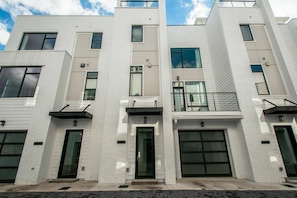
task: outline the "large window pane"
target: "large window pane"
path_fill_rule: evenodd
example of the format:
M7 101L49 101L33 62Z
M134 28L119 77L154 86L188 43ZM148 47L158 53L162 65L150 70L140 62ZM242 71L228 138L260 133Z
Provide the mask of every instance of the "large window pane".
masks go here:
M172 67L175 68L200 68L202 67L201 62L200 52L199 48L172 48L171 51L171 55Z
M19 93L24 76L26 67L2 67L0 74L0 91L1 97L17 97Z
M240 25L241 33L242 31L243 40L246 41L253 41L253 38L250 27L249 25Z
M181 157L182 163L203 163L204 161L203 153L183 153Z
M20 154L22 153L23 145L24 144L4 144L1 151L1 154L10 155Z
M1 71L0 72L0 97L33 97L35 93L35 91L37 84L41 67L27 67L29 68L23 67L2 67Z
M54 49L56 38L57 33L25 33L23 37L22 44L21 42L20 50L50 50Z
M224 151L228 150L226 148L225 142L204 142L203 145L204 151Z
M207 166L206 164L207 173L209 174L224 175L230 175L231 173L230 169L229 164L208 164Z
M181 148L181 152L193 152L202 151L202 143L198 142L181 142L180 144Z
M14 181L16 176L17 170L17 168L0 168L0 181Z
M130 96L141 96L142 94L142 67L140 66L131 66L130 73Z
M23 40L22 44L20 48L22 50L33 50L42 49L43 41L44 43L45 34L25 34Z
M142 42L143 40L143 27L141 26L132 26L132 42Z
M181 132L179 133L180 135L180 141L200 141L201 139L200 133L198 132Z
M92 40L91 49L101 49L102 37L102 33L93 33Z
M196 53L197 55L196 50L198 49L183 49L182 52L183 64L183 68L197 68L197 60Z
M184 84L186 85L187 101L188 106L192 111L192 108L199 108L196 110L203 111L208 111L208 104L205 86L205 82L191 81Z
M98 72L88 72L87 75L86 83L85 87L84 96L84 100L95 100L96 91L97 85Z
M18 167L20 159L20 156L1 156L0 159L0 167Z
M205 162L228 162L228 158L227 153L223 152L221 153L205 153Z
M6 137L5 138L4 143L24 143L26 135L26 133L6 133Z
M224 141L225 139L224 140L224 136L223 132L217 131L218 132L214 132L210 131L212 132L202 132L202 139L205 141Z
M57 39L45 39L42 49L45 50L50 50L54 49L55 44L56 40Z
M39 74L27 74L24 79L23 85L20 93L20 96L25 97L33 97L35 93L35 91L39 77Z
M266 80L264 75L262 66L260 65L251 65L251 70L252 70L255 83L257 91L259 95L268 95L269 93L269 92Z
M183 176L184 175L197 175L204 174L202 175L206 174L204 165L200 164L202 165L198 164L183 164L182 169Z

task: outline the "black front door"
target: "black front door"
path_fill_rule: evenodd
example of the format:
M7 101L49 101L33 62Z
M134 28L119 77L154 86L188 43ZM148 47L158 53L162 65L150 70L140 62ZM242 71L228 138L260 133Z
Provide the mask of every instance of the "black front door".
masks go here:
M295 137L291 127L289 126L274 126L278 142L280 149L287 174L288 177L296 177L297 175L297 145Z
M77 174L77 170L79 161L80 152L82 136L82 130L67 130L66 133L63 149L61 159L58 177L61 178L76 178Z
M137 128L136 141L136 173L135 178L138 179L144 178L153 179L155 178L155 159L154 138L154 128L150 127L144 128L141 127Z

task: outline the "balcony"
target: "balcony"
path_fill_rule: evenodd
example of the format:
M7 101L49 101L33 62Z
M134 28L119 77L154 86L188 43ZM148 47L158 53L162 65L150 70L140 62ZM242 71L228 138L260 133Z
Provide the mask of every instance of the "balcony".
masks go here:
M158 0L120 0L120 7L142 7L153 8L157 8L158 6Z
M243 118L242 114L239 107L237 96L235 92L219 92L197 93L188 93L176 92L172 94L172 101L173 119L176 120L190 119L199 120L238 120Z
M210 93L172 93L172 97L173 111L176 112L180 112L184 111L191 112L214 111L240 111L238 102L237 97L235 92L218 92L214 93L208 92Z
M255 7L256 5L256 1L254 0L240 0L242 1L238 0L220 0L220 6L223 7Z

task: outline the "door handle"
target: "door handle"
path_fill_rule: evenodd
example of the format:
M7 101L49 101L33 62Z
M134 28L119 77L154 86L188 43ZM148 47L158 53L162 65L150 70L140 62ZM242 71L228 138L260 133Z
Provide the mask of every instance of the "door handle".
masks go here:
M140 151L138 151L137 158L137 162L139 160L141 156Z

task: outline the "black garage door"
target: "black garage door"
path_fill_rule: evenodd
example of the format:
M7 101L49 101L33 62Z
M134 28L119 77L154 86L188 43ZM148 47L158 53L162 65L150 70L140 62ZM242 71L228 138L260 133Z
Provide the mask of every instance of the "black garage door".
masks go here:
M22 152L26 136L26 132L0 132L0 183L14 182L15 180Z
M179 131L180 150L181 159L182 177L208 176L232 176L230 165L224 132L225 131Z

